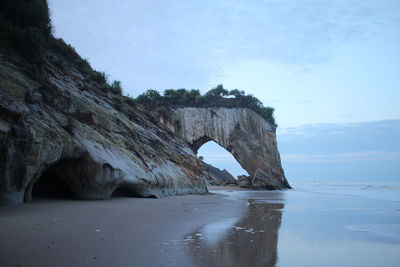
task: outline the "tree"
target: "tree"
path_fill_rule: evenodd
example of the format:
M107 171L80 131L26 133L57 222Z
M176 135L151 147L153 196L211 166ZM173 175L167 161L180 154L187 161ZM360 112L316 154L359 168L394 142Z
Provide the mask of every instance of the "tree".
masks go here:
M244 91L240 91L237 89L232 89L234 90L229 91L228 95L234 96L237 97L244 96L245 94L245 92Z
M145 93L138 96L137 99L138 102L141 103L147 107L154 107L158 105L161 102L162 98L158 91L152 89L148 89Z
M201 94L199 90L193 89L189 91L185 89L180 89L176 90L172 89L166 89L162 97L156 90L149 90L144 94L140 95L137 99L137 102L152 108L157 105L172 106L184 106L207 107L225 107L230 108L239 107L252 109L254 111L259 114L269 122L274 125L276 125L273 115L274 109L270 107L264 107L262 102L251 94L246 95L244 91L240 91L236 89L229 91L225 89L222 85L220 85L210 90L204 95ZM223 96L235 96L229 98Z
M121 82L116 80L114 80L110 87L111 91L112 92L116 94L117 94L121 95L122 93Z
M220 97L228 95L229 92L225 89L224 89L222 84L218 85L217 87L210 90L206 93L206 96L215 97Z
M49 39L51 36L51 23L48 6L46 0L0 0L0 38L3 42L16 49L29 58L41 55L48 44Z

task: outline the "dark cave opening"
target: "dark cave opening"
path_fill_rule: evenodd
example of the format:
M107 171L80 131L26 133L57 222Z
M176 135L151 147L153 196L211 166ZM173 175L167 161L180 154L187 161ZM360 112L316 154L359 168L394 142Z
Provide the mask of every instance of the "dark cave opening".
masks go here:
M111 198L142 198L142 196L141 196L132 190L128 188L124 187L120 187L113 191Z
M47 169L42 175L36 182L33 186L32 191L32 199L75 199L75 196L71 189L69 184L57 174L57 164Z

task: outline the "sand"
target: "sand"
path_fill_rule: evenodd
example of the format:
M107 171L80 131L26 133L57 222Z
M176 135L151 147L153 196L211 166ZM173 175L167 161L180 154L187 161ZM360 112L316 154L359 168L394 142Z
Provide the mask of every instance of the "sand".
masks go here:
M241 202L225 199L223 195L212 194L208 195L199 195L179 196L162 199L118 198L105 201L91 201L57 200L51 199L39 200L17 207L0 207L0 266L188 266L192 264L190 258L180 251L178 243L182 236L202 225L219 221L226 217L239 216L243 210L244 206Z

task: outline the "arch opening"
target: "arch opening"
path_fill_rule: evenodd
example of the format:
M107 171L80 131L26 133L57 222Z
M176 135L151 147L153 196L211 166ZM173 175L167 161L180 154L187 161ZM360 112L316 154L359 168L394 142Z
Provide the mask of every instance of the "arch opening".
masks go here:
M194 141L191 145L191 147L195 154L198 154L199 149L205 144L211 141L213 141L210 137L206 136L204 136Z
M61 160L56 164L46 169L40 177L35 182L32 187L31 195L31 199L76 199L76 196L70 185L67 180L67 176L65 172L64 166L67 160Z
M238 177L244 175L249 176L248 172L243 168L230 152L220 145L214 141L210 139L211 140L202 144L199 149L197 154L200 159L205 163L205 168L211 169L211 172L206 169L206 173L210 173L211 176L215 176L220 177L221 181L221 185L229 181L227 180L233 179L237 180ZM212 167L218 168L220 170L216 170ZM228 176L231 175L231 178Z

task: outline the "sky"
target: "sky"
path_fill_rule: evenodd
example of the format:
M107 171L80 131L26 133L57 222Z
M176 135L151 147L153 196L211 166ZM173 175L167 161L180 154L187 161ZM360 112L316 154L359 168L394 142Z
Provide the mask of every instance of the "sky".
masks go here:
M381 182L400 183L400 120L386 120L382 121L355 123L333 124L326 123L320 124L312 124L278 130L279 148L286 176L296 180L302 180L346 182L352 181L357 182Z
M291 176L317 177L319 173L303 172L310 161L321 170L330 166L333 171L338 166L326 165L326 161L344 157L358 159L363 164L353 167L363 169L370 160L359 156L360 148L353 146L353 142L341 143L344 149L336 154L334 146L325 147L312 155L303 142L314 140L298 138L300 130L313 132L317 139L324 140L325 131L315 131L315 126L335 125L336 130L361 123L366 127L384 127L378 122L400 119L400 0L251 0L247 1L231 0L212 1L208 0L179 1L175 0L154 1L96 0L49 0L55 35L74 46L81 56L88 59L95 69L106 72L111 80L121 80L124 94L135 97L150 88L162 91L168 88L199 89L204 92L222 83L225 88L244 90L260 99L264 104L275 108L275 117L278 124L278 145L281 149L283 164ZM229 166L235 163L223 149L211 142L202 147L199 152L211 156L214 165ZM370 150L371 154L392 152L381 142L377 142L384 147ZM227 169L240 175L238 166ZM392 137L391 142L398 148L399 140ZM386 175L399 174L397 169L392 169ZM347 133L357 139L358 133L352 131ZM303 144L303 151L295 150Z
M61 37L77 49L79 53L90 61L94 68L108 73L110 79L121 80L125 94L136 96L150 88L162 91L168 88L180 88L208 90L220 83L229 89L238 88L254 95L266 105L274 107L277 121L281 127L289 127L312 123L337 123L384 120L400 118L398 103L400 96L400 3L396 0L299 0L295 1L281 0L254 0L250 1L224 0L179 1L175 0L154 1L96 0L49 0L55 35Z
M308 124L300 126L284 128L278 128L277 139L283 167L287 178L292 183L308 181L341 182L349 182L368 183L373 182L400 183L400 120L384 120L384 121L353 123L343 123L339 124L329 123ZM221 169L226 169L236 177L243 174L248 175L240 166L236 160L226 150L215 143L211 141L199 148L199 155L203 156L205 161Z

